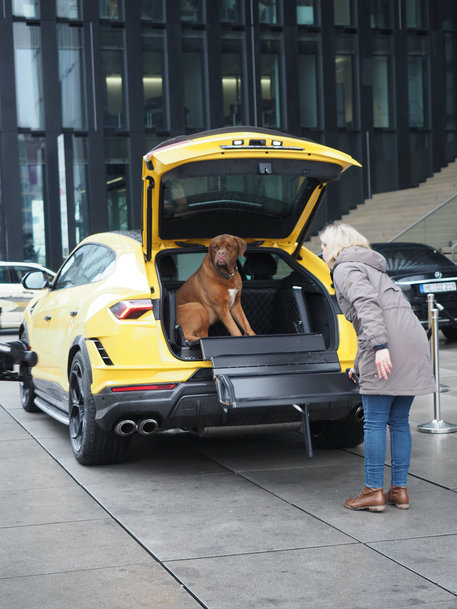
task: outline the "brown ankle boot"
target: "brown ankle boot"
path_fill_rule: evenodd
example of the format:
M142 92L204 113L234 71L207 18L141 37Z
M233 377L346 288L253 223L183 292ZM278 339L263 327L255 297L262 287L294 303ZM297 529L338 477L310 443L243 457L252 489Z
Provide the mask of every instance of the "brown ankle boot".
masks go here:
M364 487L361 493L355 498L346 499L345 507L352 510L367 510L375 512L383 512L385 509L385 500L382 488L374 488Z
M410 507L409 503L409 499L406 487L391 487L385 495L385 499L386 503L394 505L400 509L407 509Z

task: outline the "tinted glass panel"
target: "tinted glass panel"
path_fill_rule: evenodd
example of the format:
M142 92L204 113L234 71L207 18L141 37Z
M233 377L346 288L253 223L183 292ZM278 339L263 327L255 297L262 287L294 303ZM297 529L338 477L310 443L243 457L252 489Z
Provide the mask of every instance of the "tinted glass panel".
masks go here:
M387 271L398 271L403 270L410 271L434 271L439 267L443 267L455 270L457 273L457 266L453 263L445 256L433 248L427 248L420 245L412 244L390 244L386 245L378 244L372 244L372 248L380 253L386 258L387 264Z
M308 163L301 161L269 159L262 158L194 163L182 166L165 174L161 184L160 234L162 238L189 237L201 237L223 233L233 233L241 236L284 237L292 231L305 205L316 189L319 180L313 177L315 171L336 175L339 169L326 163Z
M16 100L18 120L18 126L33 129L42 129L44 125L44 107L42 73L42 58L39 26L29 26L23 23L14 23L15 70L16 80Z
M13 0L12 9L13 15L18 16L22 16L28 18L39 18L40 14L39 0Z
M164 17L163 2L165 0L141 0L141 19L150 19L154 21L163 21Z
M128 216L127 183L128 173L128 159L127 142L125 138L108 138L105 143L107 200L108 222L109 230L125 230L129 229Z
M275 38L265 37L261 42L260 67L261 105L261 125L267 128L276 128L280 126L281 120L281 81L280 40Z
M159 34L144 30L142 40L143 78L144 112L145 128L163 128L164 124L165 116L164 79L163 52L163 37Z
M19 149L19 160L21 175L21 188L24 254L25 260L46 264L45 216L46 186L46 166L45 139L23 135L18 135Z
M242 0L220 0L220 15L221 21L232 22L236 23L242 21Z
M181 0L181 20L191 22L202 22L202 0Z
M82 13L80 4L81 0L56 0L56 10L57 16L70 19L82 19Z
M205 99L204 64L203 41L201 37L189 36L183 39L183 77L185 124L186 128L193 130L199 130L204 127L205 113Z
M259 23L265 23L274 24L278 23L278 6L277 0L258 0L258 5Z
M315 23L315 0L296 0L296 9L297 23L300 25L310 25ZM340 2L342 0L337 0Z
M224 125L236 125L245 124L244 120L243 89L243 63L242 58L243 40L240 38L225 38L222 44L222 55L221 59L222 67L222 83L224 110Z
M354 25L353 4L353 0L333 0L334 14L334 21L335 25L348 26Z
M62 123L63 127L78 129L84 129L86 125L84 74L84 69L82 39L82 29L67 25L59 24L57 28L59 63L59 77L61 88L61 97Z
M123 0L99 0L99 14L101 18L107 19L118 20L123 18Z
M298 68L299 66L298 77L300 111L300 127L305 128L317 128L319 125L319 115L318 111L319 107L318 93L319 89L318 82L318 41L314 40L302 38L299 43Z
M65 263L54 283L54 289L59 289L73 287L102 280L106 277L114 270L115 262L115 256L114 252L105 246L97 245L84 245L76 250Z
M106 127L125 128L124 75L124 44L123 31L112 29L104 29L101 33L102 48L101 52L102 68L104 79L104 121Z

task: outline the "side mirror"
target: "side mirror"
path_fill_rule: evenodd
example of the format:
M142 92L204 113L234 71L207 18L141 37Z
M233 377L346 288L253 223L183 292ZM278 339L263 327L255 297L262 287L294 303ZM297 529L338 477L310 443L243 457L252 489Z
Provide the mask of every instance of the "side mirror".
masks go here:
M38 270L36 271L32 271L28 273L23 277L21 282L24 288L32 290L37 290L46 288L50 286L48 275L42 271Z

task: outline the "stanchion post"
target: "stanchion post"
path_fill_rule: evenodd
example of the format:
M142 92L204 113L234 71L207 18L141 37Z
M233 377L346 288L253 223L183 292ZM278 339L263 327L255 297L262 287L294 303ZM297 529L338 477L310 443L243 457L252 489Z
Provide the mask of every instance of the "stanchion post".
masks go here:
M433 433L437 434L448 433L452 433L457 431L457 425L447 422L441 419L440 404L440 390L439 351L439 311L435 306L434 294L428 294L428 312L429 330L431 330L430 342L431 344L431 354L436 386L435 393L433 394L434 408L434 420L417 426L418 430L425 433Z

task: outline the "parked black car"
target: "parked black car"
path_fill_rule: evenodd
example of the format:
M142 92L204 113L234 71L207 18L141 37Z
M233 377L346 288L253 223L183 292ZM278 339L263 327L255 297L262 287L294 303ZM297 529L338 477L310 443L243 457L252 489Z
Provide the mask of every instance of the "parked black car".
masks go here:
M387 274L399 285L410 302L414 311L425 328L428 323L428 316L427 295L433 292L440 309L439 322L440 328L447 339L453 341L457 341L457 265L444 255L432 247L421 243L405 242L392 242L388 243L372 243L371 247L382 254L387 260Z

